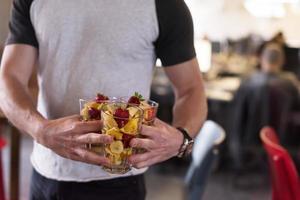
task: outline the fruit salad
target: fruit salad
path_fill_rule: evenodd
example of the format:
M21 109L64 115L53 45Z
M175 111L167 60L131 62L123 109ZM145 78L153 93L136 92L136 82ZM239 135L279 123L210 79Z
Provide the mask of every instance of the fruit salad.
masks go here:
M144 112L143 120L143 124L148 125L153 125L157 112L158 107L158 103L155 102L151 100L145 100L142 95L137 92L135 92L135 94L128 99L128 104L130 105L134 105L140 107Z
M92 100L87 101L87 100L80 99L80 111L81 119L85 121L96 120L100 120L101 118L101 111L105 104L106 105L110 100L110 98L102 94L98 93L94 99ZM103 150L103 146L101 145L97 145L87 144L87 148L88 148L97 153L102 154Z
M133 154L133 150L130 146L130 142L133 138L138 137L143 115L143 111L138 107L133 105L129 106L127 103L121 102L107 103L102 109L102 114L103 126L102 133L112 136L115 140L110 144L105 145L105 156L109 159L111 163L111 167L102 167L107 171L111 173L125 173L130 170L130 166L127 160L128 157Z
M127 158L134 153L145 153L140 149L134 149L130 147L130 141L136 137L141 137L139 134L140 127L142 123L148 125L153 125L156 116L158 105L156 102L150 100L146 100L137 92L129 98L108 97L100 93L92 100L88 101L84 100L80 100L80 112L82 120L88 121L93 120L103 120L103 125L102 134L106 134L111 136L115 139L111 144L103 145L104 144L95 145L88 144L86 147L99 154L105 156L110 160L111 164L110 166L103 166L103 169L111 173L120 174L128 172L131 168Z
M103 106L104 105L109 101L109 97L105 96L105 95L98 93L94 100L89 101L81 100L80 99L81 109L80 114L82 118L84 121L95 120L100 120L101 118L101 110Z

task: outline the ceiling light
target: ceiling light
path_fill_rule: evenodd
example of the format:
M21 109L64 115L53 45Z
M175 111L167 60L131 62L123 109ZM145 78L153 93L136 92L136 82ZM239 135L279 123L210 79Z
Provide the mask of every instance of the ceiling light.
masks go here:
M249 13L256 17L263 18L282 18L286 16L286 12L285 8L284 3L287 3L296 2L296 0L246 0L244 4L246 6L245 7Z

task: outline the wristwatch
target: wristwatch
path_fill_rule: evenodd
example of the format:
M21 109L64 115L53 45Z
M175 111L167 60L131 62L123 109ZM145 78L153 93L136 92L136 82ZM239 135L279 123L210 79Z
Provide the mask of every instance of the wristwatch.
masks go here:
M188 132L183 128L181 127L177 127L177 131L178 130L182 133L184 138L183 137L183 142L179 150L179 152L177 156L177 157L181 158L185 157L190 154L191 154L194 142L193 138L191 137L190 136Z

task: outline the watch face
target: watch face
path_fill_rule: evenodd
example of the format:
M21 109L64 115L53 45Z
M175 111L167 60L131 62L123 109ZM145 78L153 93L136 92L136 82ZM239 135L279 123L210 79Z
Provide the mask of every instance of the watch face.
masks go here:
M193 147L194 142L190 142L187 146L186 151L186 155L188 155L192 153Z

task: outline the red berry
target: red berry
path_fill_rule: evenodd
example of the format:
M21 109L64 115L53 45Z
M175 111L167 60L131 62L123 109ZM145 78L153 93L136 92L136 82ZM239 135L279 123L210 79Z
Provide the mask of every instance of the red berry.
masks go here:
M101 119L101 114L99 110L94 108L89 108L88 112L89 114L90 119L94 119L97 120Z
M129 111L126 109L119 108L117 109L116 110L114 114L114 116L120 118L124 118L129 119Z
M132 138L133 140L134 136L133 135L123 134L122 139L122 143L123 141L124 148L129 148L130 146L130 142Z
M130 97L130 99L128 101L129 104L133 104L140 105L140 99L138 97L134 96Z
M95 100L97 103L101 103L101 102L109 100L110 99L106 96L102 94L98 93L95 99Z
M137 92L135 92L133 96L132 95L128 101L129 104L133 104L140 105L141 101L144 101L143 96Z
M123 127L128 123L129 119L129 111L125 109L119 108L115 111L114 116L114 118L117 123L119 128L122 128Z

